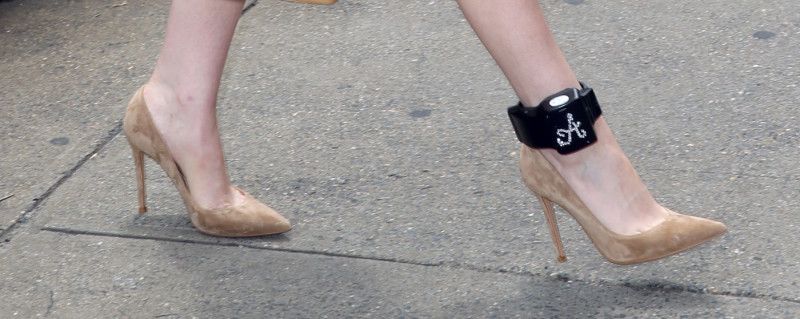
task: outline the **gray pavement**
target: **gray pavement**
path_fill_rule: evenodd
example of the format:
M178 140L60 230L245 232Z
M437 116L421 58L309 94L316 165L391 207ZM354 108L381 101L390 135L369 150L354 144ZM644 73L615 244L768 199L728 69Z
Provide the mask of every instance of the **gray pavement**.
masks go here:
M153 318L348 318L352 317L403 318L583 318L587 317L792 318L800 316L800 272L797 243L800 179L797 99L800 76L800 4L796 1L617 2L583 1L545 1L543 5L560 45L580 78L595 87L610 125L657 200L677 211L724 221L731 230L723 237L679 255L649 263L622 267L604 261L571 217L557 212L569 261L558 264L539 205L518 180L515 141L504 108L516 102L512 91L452 1L342 1L332 7L260 0L243 15L229 57L218 110L230 173L235 182L285 215L296 227L287 234L246 239L215 238L193 230L177 193L155 163L147 160L149 213L137 215L133 161L120 127L126 101L151 72L163 35L168 4L161 1L79 1L15 0L0 2L0 200L0 257L0 318L56 317Z

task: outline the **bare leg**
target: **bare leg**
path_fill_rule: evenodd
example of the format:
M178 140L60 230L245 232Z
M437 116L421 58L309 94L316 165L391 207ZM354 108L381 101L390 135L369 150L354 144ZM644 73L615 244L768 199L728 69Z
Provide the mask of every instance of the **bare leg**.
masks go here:
M528 0L458 0L459 5L476 33L500 67L523 104L529 106L537 105L546 97L568 87L579 87L579 83L554 40L545 20L539 2ZM649 193L618 144L604 118L600 117L595 124L598 142L580 151L564 156L550 149L543 149L543 154L567 181L588 207L604 225L616 233L628 235L646 231L664 220L664 212Z
M154 72L145 88L144 97L156 125L163 136L175 160L181 165L193 198L201 207L212 209L238 203L243 199L241 194L232 190L226 169L216 119L216 100L222 72L235 27L244 4L244 0L174 0L170 11L164 44Z

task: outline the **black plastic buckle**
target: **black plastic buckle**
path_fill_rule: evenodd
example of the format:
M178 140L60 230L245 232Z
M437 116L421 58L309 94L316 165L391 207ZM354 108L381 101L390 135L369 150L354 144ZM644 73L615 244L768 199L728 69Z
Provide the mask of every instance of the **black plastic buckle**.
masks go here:
M595 142L597 138L592 125L602 113L594 93L592 89L581 83L581 89L569 88L561 91L548 97L536 107L526 107L520 103L508 109L508 113L519 141L532 148L553 148L561 154L568 154L584 148Z

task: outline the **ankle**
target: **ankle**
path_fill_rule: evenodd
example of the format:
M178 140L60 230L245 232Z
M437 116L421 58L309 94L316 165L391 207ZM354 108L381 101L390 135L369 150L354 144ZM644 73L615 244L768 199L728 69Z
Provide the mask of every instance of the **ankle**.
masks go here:
M231 187L225 164L219 133L216 122L215 105L193 98L193 95L185 94L183 98L168 85L152 80L145 86L144 99L153 121L173 159L181 169L192 197L201 208L215 209L233 205L242 200Z
M613 166L616 161L626 161L625 155L616 143L616 141L610 141L598 138L598 141L579 151L568 154L561 154L553 149L540 149L543 155L554 168L562 174L567 174L584 171L590 167L597 168L601 168L605 166Z
M597 142L574 153L563 155L551 149L540 149L545 158L565 180L603 225L618 234L630 235L647 231L661 222L665 216L664 209L657 203L644 185L630 162L618 144L606 122L600 116L594 125L598 138Z

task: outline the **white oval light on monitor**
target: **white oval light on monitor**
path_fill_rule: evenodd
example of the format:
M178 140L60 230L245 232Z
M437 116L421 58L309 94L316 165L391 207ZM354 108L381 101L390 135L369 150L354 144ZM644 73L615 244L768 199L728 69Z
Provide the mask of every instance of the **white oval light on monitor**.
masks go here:
M569 101L569 97L566 95L561 95L551 99L549 102L550 106L552 106L554 107L562 105L568 102Z

